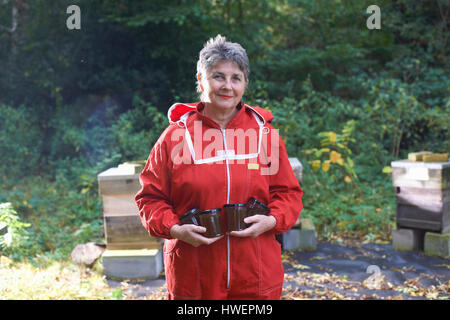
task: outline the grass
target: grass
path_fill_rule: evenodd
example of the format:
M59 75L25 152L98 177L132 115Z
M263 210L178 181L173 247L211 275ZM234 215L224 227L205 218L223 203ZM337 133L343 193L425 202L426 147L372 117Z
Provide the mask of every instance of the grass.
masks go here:
M54 261L44 267L37 267L28 262L14 263L3 255L0 260L1 265L0 272L0 298L10 300L50 300L115 299L121 297L117 289L113 289L107 285L106 280L99 269L87 270L84 272L76 265L70 261Z

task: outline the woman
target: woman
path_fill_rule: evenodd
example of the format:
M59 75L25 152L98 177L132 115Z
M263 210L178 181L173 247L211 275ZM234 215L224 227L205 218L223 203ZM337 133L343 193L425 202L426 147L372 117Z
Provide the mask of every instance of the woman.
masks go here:
M302 208L302 191L292 171L283 142L270 122L274 118L269 111L258 107L252 107L240 101L248 85L249 67L248 58L245 51L239 44L226 41L225 37L219 35L207 42L201 51L197 65L197 89L201 95L199 103L176 103L169 109L168 116L171 123L153 147L140 179L142 187L136 196L136 201L143 224L152 236L165 238L164 251L165 272L169 299L280 299L284 275L281 259L281 248L274 235L288 231L297 220ZM268 205L270 209L269 215L254 215L244 219L250 226L245 230L228 232L221 237L209 238L204 236L205 228L191 224L180 224L179 216L196 207L202 210L220 208L229 203L246 203L251 196ZM226 228L225 214L221 214L222 228Z

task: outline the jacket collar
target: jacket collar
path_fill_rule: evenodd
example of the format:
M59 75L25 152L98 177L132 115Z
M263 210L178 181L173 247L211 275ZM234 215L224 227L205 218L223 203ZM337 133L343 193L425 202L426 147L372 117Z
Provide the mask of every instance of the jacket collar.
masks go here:
M214 121L200 112L204 109L204 104L201 102L197 102L195 103L176 103L171 106L168 111L168 117L170 123L177 123L180 121L184 122L182 118L183 116L187 117L191 114L196 114L197 118L202 120L206 124L212 127L220 129L220 126ZM252 112L256 114L264 124L271 121L273 117L270 111L266 110L256 107L252 107L242 102L240 102L236 107L239 111L228 124L226 128L236 128L241 127L246 117L253 118Z

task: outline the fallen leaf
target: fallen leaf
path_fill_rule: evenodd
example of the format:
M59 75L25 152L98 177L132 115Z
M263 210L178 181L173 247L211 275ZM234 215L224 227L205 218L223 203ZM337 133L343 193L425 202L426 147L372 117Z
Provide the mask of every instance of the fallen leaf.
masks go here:
M296 269L302 269L300 270L306 269L310 269L310 267L305 265L299 264L293 264L292 267L294 267Z
M450 269L450 265L448 264L441 264L437 265L432 265L436 267L441 267L445 268Z

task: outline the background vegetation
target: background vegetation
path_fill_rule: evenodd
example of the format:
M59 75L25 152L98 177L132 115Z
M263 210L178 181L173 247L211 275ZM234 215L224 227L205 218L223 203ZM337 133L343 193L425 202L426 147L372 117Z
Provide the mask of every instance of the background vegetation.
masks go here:
M197 101L195 90L195 72L198 53L207 39L219 33L246 47L251 63L250 87L244 98L247 103L269 108L275 115L274 125L279 128L287 145L289 156L299 158L303 165L304 215L313 219L322 239L358 238L367 241L388 241L395 222L395 198L388 170L383 171L393 160L405 158L408 152L422 150L448 153L450 145L449 132L448 19L450 4L447 0L378 0L376 4L381 8L381 30L368 30L366 8L374 1L306 0L156 0L152 1L90 0L8 0L0 2L0 203L11 203L0 208L0 221L14 221L16 237L12 246L3 248L2 254L15 261L28 261L36 266L67 259L77 243L104 240L101 202L98 196L97 173L125 161L146 159L152 146L168 122L165 115L169 106L176 101ZM68 30L66 7L76 3L81 9L81 30Z

